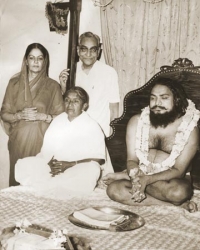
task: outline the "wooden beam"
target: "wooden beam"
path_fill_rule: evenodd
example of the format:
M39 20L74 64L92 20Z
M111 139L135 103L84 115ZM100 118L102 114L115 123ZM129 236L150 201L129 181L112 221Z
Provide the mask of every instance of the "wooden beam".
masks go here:
M76 70L76 65L78 60L77 55L77 48L79 33L80 19L80 15L82 4L82 0L70 0L70 23L69 34L68 53L68 57L67 68L70 69L70 73L67 82L67 90L74 86L75 86Z

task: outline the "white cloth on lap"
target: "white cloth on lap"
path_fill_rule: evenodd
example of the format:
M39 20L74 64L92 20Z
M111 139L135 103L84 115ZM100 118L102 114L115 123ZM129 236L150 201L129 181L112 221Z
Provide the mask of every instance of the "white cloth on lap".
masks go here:
M84 112L71 122L70 122L66 113L63 113L56 117L49 127L45 135L43 145L40 153L34 157L29 157L18 160L18 161L15 167L15 179L22 185L31 186L39 190L56 189L61 189L70 190L75 193L87 194L93 191L97 183L97 181L100 175L100 165L95 161L80 163L68 169L64 172L54 177L51 176L50 171L51 171L48 163L54 155L54 159L61 161L76 161L78 160L96 158L101 159L105 159L105 138L101 129L97 123Z
M41 191L41 190L45 191L52 190L56 191L63 193L64 189L67 193L69 191L74 194L81 194L83 195L91 193L94 189L96 185L98 179L100 175L100 167L98 163L93 161L84 163L80 163L68 169L63 173L52 177L50 173L50 167L46 164L42 158L38 157L28 157L18 161L16 165L16 169L17 169L15 177L20 184L24 186L29 186L33 187L37 190Z

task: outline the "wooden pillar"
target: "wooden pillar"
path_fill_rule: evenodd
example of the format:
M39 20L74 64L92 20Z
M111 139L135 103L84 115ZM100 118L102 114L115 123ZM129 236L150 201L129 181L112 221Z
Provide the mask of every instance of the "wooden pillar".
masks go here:
M75 86L76 71L77 57L77 46L79 34L80 19L80 15L82 4L82 0L70 0L70 23L69 34L68 53L68 57L67 68L70 69L69 76L67 82L67 90L74 86Z

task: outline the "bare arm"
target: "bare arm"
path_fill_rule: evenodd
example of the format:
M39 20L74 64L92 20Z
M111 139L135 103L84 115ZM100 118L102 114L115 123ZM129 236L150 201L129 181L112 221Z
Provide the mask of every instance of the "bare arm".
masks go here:
M128 123L127 128L126 136L127 152L127 165L128 175L130 171L130 170L134 168L138 168L139 161L136 155L135 150L136 133L139 116L140 115L135 115L137 116L133 116Z

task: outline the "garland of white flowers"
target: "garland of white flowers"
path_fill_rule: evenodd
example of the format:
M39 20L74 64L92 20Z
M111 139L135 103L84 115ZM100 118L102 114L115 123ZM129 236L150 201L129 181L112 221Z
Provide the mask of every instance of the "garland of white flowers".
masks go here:
M197 124L200 117L200 111L195 108L195 104L190 100L188 98L188 106L185 114L182 118L182 121L177 130L173 147L171 152L168 158L161 163L153 163L148 160L149 148L149 140L150 122L149 113L150 115L150 110L149 106L144 108L139 119L137 128L136 139L136 154L139 160L139 164L140 168L145 174L149 174L156 173L172 168L174 166L176 158L178 157L184 148L187 142L191 132Z
M65 249L63 245L67 240L67 236L68 232L67 229L60 230L54 229L50 236L49 237L50 240L52 240L52 243L54 247L61 249ZM26 218L22 220L17 222L14 231L13 231L15 235L23 234L27 233L26 231L28 227L32 225Z

